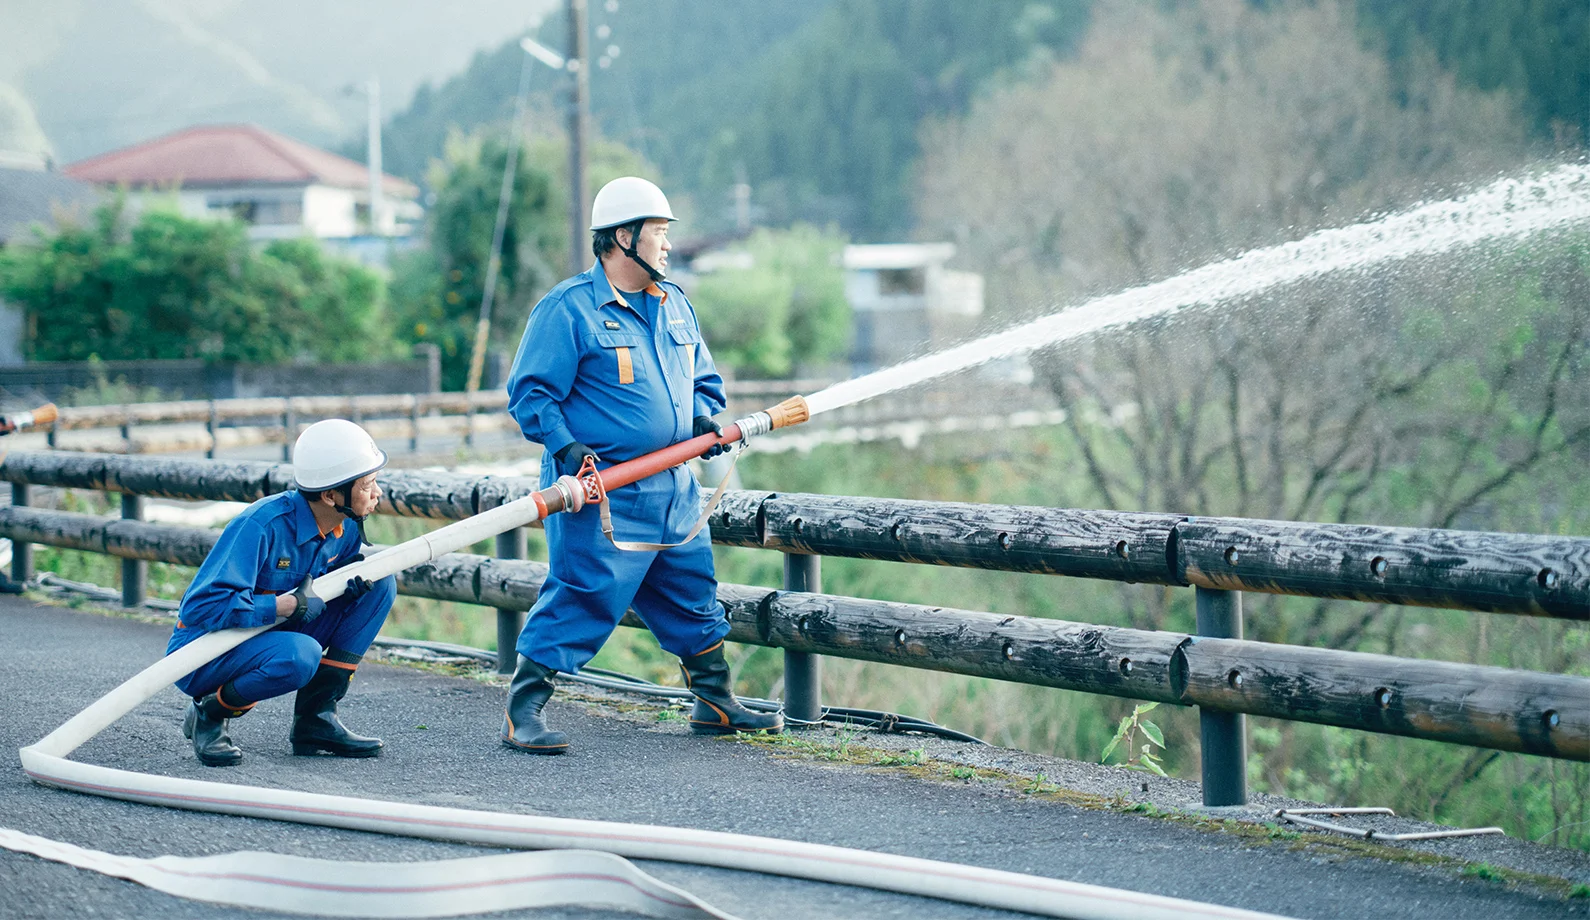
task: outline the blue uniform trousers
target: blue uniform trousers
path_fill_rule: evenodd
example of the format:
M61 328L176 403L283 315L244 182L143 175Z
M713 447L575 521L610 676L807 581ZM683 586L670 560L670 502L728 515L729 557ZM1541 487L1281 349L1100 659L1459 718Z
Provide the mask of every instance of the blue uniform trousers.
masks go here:
M601 532L598 511L593 505L576 514L560 513L545 519L551 570L517 643L517 652L548 669L574 674L596 654L631 606L667 652L683 657L699 654L726 637L731 627L717 597L710 534L706 528L687 544L658 552L618 551ZM617 539L660 540L660 522L676 494L668 472L614 492L610 499ZM543 488L553 479L550 462L543 466Z
M227 699L229 703L256 702L296 691L308 683L320 664L323 648L335 649L362 656L380 630L396 595L396 578L391 575L373 583L371 590L356 599L344 595L327 603L325 611L306 627L292 628L281 626L251 638L176 682L180 690L195 698L206 696L231 681L242 700Z

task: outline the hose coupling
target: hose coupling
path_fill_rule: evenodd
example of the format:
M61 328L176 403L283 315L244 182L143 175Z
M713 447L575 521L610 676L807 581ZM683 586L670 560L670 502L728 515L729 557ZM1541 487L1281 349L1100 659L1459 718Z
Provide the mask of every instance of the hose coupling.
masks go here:
M742 440L766 434L774 430L791 426L806 422L810 417L809 405L802 396L794 396L769 409L757 412L745 418L737 420L735 424L739 427Z
M569 475L562 475L551 485L563 497L563 509L570 513L577 513L584 507L586 494L583 484L576 477Z
M748 442L751 438L766 434L773 429L772 421L768 411L759 411L735 422L739 429L742 443Z

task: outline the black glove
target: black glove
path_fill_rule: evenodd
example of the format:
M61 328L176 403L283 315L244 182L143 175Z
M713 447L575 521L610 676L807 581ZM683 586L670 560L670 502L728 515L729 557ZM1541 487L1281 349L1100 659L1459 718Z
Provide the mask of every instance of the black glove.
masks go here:
M352 599L356 599L369 591L373 584L362 576L356 576L347 581L344 595ZM358 553L337 561L328 571L335 571L358 562L364 561L365 557L363 553Z
M710 433L721 437L722 427L709 416L696 416L693 421L693 437L698 437ZM709 459L717 456L725 452L727 448L721 444L714 444L700 456L704 459Z
M337 560L335 564L330 567L327 572L334 571L355 563L363 561L366 558L362 552L343 559Z
M357 599L370 591L373 587L373 583L362 576L355 576L346 582L346 586L343 596L353 599Z
M295 628L308 626L324 612L327 603L311 593L313 577L307 574L293 595L297 601L293 612L283 624Z
M559 465L561 472L567 475L577 475L587 457L597 460L601 459L587 446L577 441L572 442L556 452L554 456Z

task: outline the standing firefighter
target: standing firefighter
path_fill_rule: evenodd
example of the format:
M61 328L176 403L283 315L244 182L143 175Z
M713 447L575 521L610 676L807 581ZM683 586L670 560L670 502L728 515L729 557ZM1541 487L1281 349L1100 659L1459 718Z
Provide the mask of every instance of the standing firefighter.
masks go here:
M722 380L703 342L694 309L677 285L664 281L672 213L664 193L648 180L625 176L602 187L592 205L594 266L553 288L533 309L508 382L509 410L527 438L544 446L540 483L545 489L562 473L575 475L589 459L600 469L721 428L711 417L725 407ZM734 698L722 644L730 626L717 598L710 534L704 529L690 541L651 551L622 551L602 535L597 514L587 512L546 519L551 571L517 643L519 663L511 685L501 737L512 748L545 755L564 752L568 736L545 726L541 712L554 692L554 672L577 673L598 651L631 606L667 651L679 656L687 684L696 698L690 724L700 734L782 729L782 717L748 712ZM701 509L700 487L687 467L680 466L608 493L614 532L626 539L673 545L688 535Z
M363 428L349 421L331 418L308 426L297 439L292 456L296 489L257 500L228 524L181 601L178 623L168 646L168 654L206 633L219 629L279 625L251 638L178 681L177 686L193 698L183 729L201 762L211 767L239 764L243 755L228 736L228 720L242 716L258 702L297 690L291 736L292 751L303 756L324 752L343 757L378 757L383 742L347 731L336 714L356 667L383 624L395 596L395 576L372 583L358 576L350 580L346 593L328 603L312 595L312 579L361 559L362 523L376 508L383 494L374 479L388 459Z

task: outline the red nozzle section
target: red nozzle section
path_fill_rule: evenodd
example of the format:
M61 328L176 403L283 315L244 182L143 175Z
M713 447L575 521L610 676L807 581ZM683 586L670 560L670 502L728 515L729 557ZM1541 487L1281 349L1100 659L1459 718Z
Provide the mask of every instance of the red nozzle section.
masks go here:
M741 422L736 422L724 427L721 435L706 434L677 443L647 455L617 464L603 471L581 469L578 478L584 488L586 501L595 502L606 492L638 481L699 457L715 445L726 446L742 439ZM757 415L765 415L772 425L757 419L761 432L803 423L810 418L809 406L803 397L795 396ZM561 495L554 496L547 494L557 492L555 488L543 491L549 512L563 510L569 503L561 500Z

